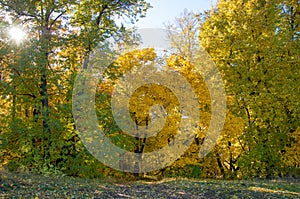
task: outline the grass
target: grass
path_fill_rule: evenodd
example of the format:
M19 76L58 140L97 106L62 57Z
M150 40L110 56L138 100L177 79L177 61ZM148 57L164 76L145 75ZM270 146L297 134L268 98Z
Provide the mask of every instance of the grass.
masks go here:
M275 180L258 180L236 181L214 180L169 179L165 179L161 181L151 182L144 181L128 182L119 182L113 179L103 180L90 180L70 177L46 176L35 175L28 173L13 173L5 171L0 171L0 198L35 198L33 199L47 198L67 199L80 198L166 198L170 199L175 198L190 198L194 199L205 198L300 198L300 181L295 179L285 180L281 179Z

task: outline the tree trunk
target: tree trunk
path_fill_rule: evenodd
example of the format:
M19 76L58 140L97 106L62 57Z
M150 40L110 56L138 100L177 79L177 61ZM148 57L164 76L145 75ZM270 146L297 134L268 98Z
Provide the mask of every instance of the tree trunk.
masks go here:
M49 115L49 102L48 98L47 83L47 79L46 70L45 69L42 73L41 82L40 90L41 89L40 93L42 100L41 99L42 106L43 120L42 118L43 124L44 133L46 133L46 134L50 132L49 123L48 125Z
M221 158L219 154L218 153L216 154L217 158L217 163L221 173L221 176L224 176L225 171L221 161Z
M42 145L43 149L43 153L44 159L47 159L49 155L50 137L49 139L50 134L49 119L49 102L47 77L49 58L48 56L49 54L51 35L50 29L45 25L42 29L40 37L41 48L40 61L40 76L41 74L40 83L40 90L41 104L42 106L41 111L42 115L43 135L43 141Z

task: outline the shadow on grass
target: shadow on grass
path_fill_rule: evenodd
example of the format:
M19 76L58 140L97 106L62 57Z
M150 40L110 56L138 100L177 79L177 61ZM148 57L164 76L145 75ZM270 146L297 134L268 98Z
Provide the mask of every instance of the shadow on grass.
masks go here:
M192 198L196 199L203 198L300 198L300 181L296 179L258 180L237 181L213 180L170 179L170 178L159 181L144 181L128 182L125 180L119 180L108 178L104 180L94 179L85 179L68 177L50 176L43 176L26 173L13 173L1 170L0 173L0 198L89 198L175 198Z

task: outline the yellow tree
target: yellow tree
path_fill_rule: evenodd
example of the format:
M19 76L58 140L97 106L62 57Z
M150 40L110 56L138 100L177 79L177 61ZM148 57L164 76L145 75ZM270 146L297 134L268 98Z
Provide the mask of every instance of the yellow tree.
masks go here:
M202 76L204 72L197 69L195 61L199 55L200 51L199 42L199 24L205 17L205 15L192 13L185 10L183 14L180 17L176 18L174 23L168 25L168 36L171 41L174 52L172 56L168 60L168 66L178 71L187 78L197 94L201 118L198 132L195 140L198 145L193 145L185 158L183 158L179 161L191 163L201 168L203 177L210 177L230 175L238 170L236 163L242 152L242 144L240 138L241 133L244 126L241 119L233 115L231 111L227 111L227 118L222 133L216 146L213 150L204 160L200 160L197 156L197 151L199 151L199 142L202 143L205 136L205 133L209 127L209 123L211 118L211 105L210 94L204 81ZM227 101L231 102L233 98L227 97Z
M128 136L126 136L114 121L111 109L111 98L115 87L119 80L124 74L136 66L138 68L148 61L153 62L156 57L156 54L153 49L149 48L150 49L136 50L130 52L124 53L117 58L111 65L109 65L103 75L103 81L98 85L96 97L96 101L101 102L96 104L97 113L100 120L100 124L106 133L113 139L117 136L119 143L114 143L120 147L124 147L129 150L133 150L135 147L133 143L130 146L132 139ZM138 126L145 126L145 115L146 107L144 111L138 110L132 110L132 104L129 110L132 115L134 121L136 121ZM130 102L131 104L134 102L133 108L137 108L137 103L141 101L136 99ZM126 111L127 107L125 102L124 107L117 107L120 108L124 108ZM134 119L133 113L135 112L137 113ZM138 90L134 95L134 96L138 95ZM119 139L121 136L124 139ZM127 137L129 139L126 141ZM128 142L127 144L124 142Z
M147 153L155 151L169 145L173 145L181 141L175 139L180 132L179 128L182 116L180 105L178 99L169 86L179 81L176 77L167 75L162 77L171 84L164 85L158 78L156 81L142 85L133 92L128 102L117 99L117 107L118 111L124 110L129 112L132 120L135 126L136 133L141 135L134 138L129 136L125 136L128 140L118 139L123 142L123 148L125 144L128 150L137 153ZM138 84L145 79L156 78L151 76L153 74L164 74L170 69L172 64L167 65L160 69L157 66L156 54L153 49L136 50L125 53L118 58L106 72L104 80L99 87L99 92L106 93L108 97L106 102L110 100L116 85L121 91L123 88L128 91L129 80L120 85L119 80L111 77L117 77L121 78L130 70L137 78L133 80L133 84ZM111 120L101 121L102 126L110 137L114 140L113 136L125 138L122 130L115 127L114 119L106 108L109 103L103 103L98 105L99 115L106 113L111 115ZM182 89L182 95L193 97L192 93L186 93ZM154 122L154 134L150 136L151 126ZM116 76L110 76L113 72ZM196 138L200 141L200 136ZM194 135L197 133L195 129ZM200 107L194 107L198 109Z
M109 107L111 99L116 88L127 91L131 83L129 78L119 86L121 78L130 71L137 75L132 81L137 84L141 79L154 78L150 74L154 74L158 71L163 73L169 70L174 71L184 77L191 86L196 94L182 90L181 93L191 99L196 98L197 104L192 111L200 112L201 117L195 128L191 130L193 142L182 157L169 167L160 171L170 174L180 172L182 174L196 171L199 167L199 151L206 134L211 118L211 102L209 92L202 77L191 62L178 55L171 55L166 61L166 65L162 67L154 67L157 61L155 51L151 49L136 50L122 54L107 70L104 74L103 81L99 86L97 97L98 104L97 107L100 123L105 132L117 146L136 153L150 153L166 146L171 146L179 142L176 137L180 132L178 130L184 116L181 111L180 104L177 97L171 89L163 85L159 81L142 85L132 92L128 101L117 98L118 103L117 107L118 111L124 113L120 110L128 111L133 122L136 133L142 136L129 135L123 132L122 125L118 127L110 109L115 107ZM215 155L203 165L203 169L212 162L214 161L223 173L227 170L235 170L235 161L240 154L241 148L239 140L239 136L243 127L242 122L237 118L231 116L228 120L224 132L225 134L218 144L218 148L214 149L214 154L219 154L219 156ZM161 127L156 129L156 134L150 136L148 135L151 124L160 120L161 122L156 124ZM179 80L170 76L164 76L165 80L177 84ZM194 172L193 177L199 177L200 173ZM212 170L211 165L205 172ZM222 161L221 165L218 165L218 161ZM216 171L213 177L219 173Z
M238 159L241 155L243 148L240 137L244 127L242 119L233 115L230 111L227 111L227 115L224 127L216 145L210 154L202 160L198 157L200 148L205 138L207 129L209 128L211 117L211 103L210 94L207 88L206 84L201 75L194 65L179 55L172 55L168 60L167 64L169 67L178 71L189 81L198 97L198 101L200 114L200 121L199 126L195 134L195 141L184 156L173 165L178 166L182 168L186 165L194 165L201 168L203 178L204 177L212 177L229 175L235 175L236 171L239 169L236 164ZM193 176L198 178L199 176Z

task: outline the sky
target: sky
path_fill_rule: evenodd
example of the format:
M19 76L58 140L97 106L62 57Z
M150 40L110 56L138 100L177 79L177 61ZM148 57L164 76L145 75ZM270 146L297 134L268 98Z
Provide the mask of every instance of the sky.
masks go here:
M170 41L167 37L167 33L165 29L165 25L169 22L174 22L175 18L181 16L179 15L183 13L184 9L196 13L202 12L211 8L211 5L215 5L217 0L147 0L153 8L149 9L145 18L141 18L138 22L134 24L137 27L139 35L141 36L141 42L142 42L140 47L144 48L145 47L153 47L157 50L169 49L170 45Z
M210 9L211 5L215 5L217 0L146 0L154 7L147 11L147 14L145 18L141 18L136 24L138 28L164 28L164 24L174 21L175 17L178 17L183 12L185 8L189 11L198 12L202 12L202 11Z

